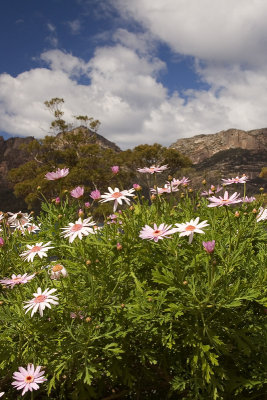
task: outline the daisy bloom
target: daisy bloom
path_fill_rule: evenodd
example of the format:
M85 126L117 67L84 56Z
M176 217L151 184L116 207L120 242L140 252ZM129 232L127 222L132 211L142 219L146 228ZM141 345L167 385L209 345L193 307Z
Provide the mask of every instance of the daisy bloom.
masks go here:
M13 213L9 212L7 213L11 216L8 219L8 223L13 227L24 226L28 224L32 218L28 213L22 213L21 211L17 213Z
M245 175L244 175L240 178L237 176L236 178L226 179L222 179L223 184L225 185L229 185L235 183L235 184L240 183L245 184L248 179L249 178Z
M201 195L204 196L208 196L213 194L216 193L220 192L223 188L224 187L220 187L218 184L217 188L213 185L211 185L210 189L207 191L202 192Z
M22 367L19 367L19 372L14 372L13 377L14 380L11 384L16 387L17 390L23 389L22 394L23 396L29 389L32 393L33 388L35 390L39 389L39 383L42 383L47 380L47 379L43 377L45 371L41 371L41 366L37 366L36 369L33 364L28 364L26 369Z
M46 179L49 180L57 180L62 178L68 175L69 173L69 168L65 168L61 169L58 168L55 172L48 172L45 176Z
M172 225L168 225L163 223L158 226L154 223L154 227L153 228L147 225L145 225L140 232L139 237L143 239L154 240L154 242L158 242L159 239L168 238L169 238L169 234L170 235L177 232L177 228L169 229L173 226Z
M51 267L49 271L50 277L53 280L58 280L62 277L66 277L68 275L67 271L64 266L63 266L60 264L55 264L55 265Z
M203 222L199 223L199 218L198 216L195 220L191 219L190 222L180 223L182 224L177 223L175 224L177 227L177 231L180 232L180 237L183 236L189 236L189 244L193 243L192 242L194 233L204 233L202 229L201 228L208 226L210 225L206 223L207 221L208 220L202 221Z
M19 275L12 274L11 278L5 278L1 280L0 281L1 284L6 286L10 286L11 290L15 285L20 284L24 284L35 277L35 274L31 275L29 275L26 273L23 275L19 274Z
M31 246L32 245L27 245L27 246L29 250L24 251L20 256L25 260L33 262L33 258L37 255L42 259L43 257L47 257L47 254L46 254L48 250L54 248L53 246L49 246L51 242L51 241L43 245L43 242L37 243L35 245Z
M150 190L152 193L157 194L170 193L179 191L178 186L173 186L171 183L171 186L168 182L168 184L165 184L163 188L157 187L156 189L152 188Z
M220 195L218 199L214 196L208 198L208 200L213 204L209 204L208 207L214 207L218 206L219 207L224 206L228 206L231 204L235 204L243 201L241 200L243 199L239 199L240 194L236 194L238 193L236 192L229 197L228 192L229 191L225 191L223 199Z
M246 203L250 203L256 200L256 198L254 197L249 197L245 196L247 197L243 198L243 202Z
M86 236L90 234L94 234L95 232L93 228L94 225L95 227L95 222L90 220L93 218L91 217L88 218L83 220L80 218L74 223L69 223L68 227L60 228L64 231L61 234L64 238L69 237L69 243L72 243L75 239L77 237L81 240L83 236Z
M260 206L259 213L256 218L257 222L262 221L267 219L267 208L263 209L265 208L261 207Z
M58 297L50 294L54 293L57 289L46 289L43 293L40 287L37 289L37 293L33 294L34 298L29 301L24 302L27 303L23 308L26 309L25 315L29 310L32 310L31 314L31 318L39 309L39 313L42 318L43 314L43 310L47 307L51 309L51 304L57 305L58 304Z
M117 208L118 204L122 205L122 200L124 200L128 205L130 204L130 200L126 197L129 196L135 196L132 194L135 190L132 188L128 190L119 191L118 187L113 190L111 187L108 187L109 193L107 192L103 195L100 197L104 199L99 202L115 201L114 202L113 212L115 212Z
M141 173L148 173L152 174L156 173L160 173L165 170L169 168L168 167L167 165L159 166L152 165L151 167L138 168L137 171Z
M84 187L81 187L79 186L77 187L70 192L71 196L75 198L81 198L79 197L83 196L84 192Z

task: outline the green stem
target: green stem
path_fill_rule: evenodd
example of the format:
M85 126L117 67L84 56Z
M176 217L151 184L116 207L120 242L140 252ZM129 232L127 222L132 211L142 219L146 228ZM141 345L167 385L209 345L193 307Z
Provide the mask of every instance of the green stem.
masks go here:
M232 245L232 234L231 225L229 211L227 206L225 206L226 211L228 219L229 229L229 236L230 240L229 245L229 253L231 253Z

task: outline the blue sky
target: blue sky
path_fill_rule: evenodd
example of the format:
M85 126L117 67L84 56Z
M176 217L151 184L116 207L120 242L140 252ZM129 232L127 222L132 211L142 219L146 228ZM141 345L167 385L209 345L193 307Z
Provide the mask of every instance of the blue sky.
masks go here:
M1 2L0 23L1 34L0 49L0 134L7 138L11 136L34 136L40 138L49 133L50 116L43 103L53 97L64 97L65 120L73 124L73 115L81 114L91 116L101 121L100 134L115 142L122 148L129 148L142 143L160 143L167 146L180 138L232 128L249 130L267 126L267 114L265 109L267 82L267 30L266 26L267 4L265 0L179 0L59 0L15 0Z

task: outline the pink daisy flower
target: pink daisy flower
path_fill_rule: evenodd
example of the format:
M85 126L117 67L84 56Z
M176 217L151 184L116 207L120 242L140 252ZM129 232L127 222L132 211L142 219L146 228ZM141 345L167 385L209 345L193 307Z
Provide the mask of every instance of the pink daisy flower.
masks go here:
M95 189L97 190L92 191L90 195L90 196L93 200L97 200L101 198L101 194L99 190Z
M207 253L209 253L209 254L214 252L215 246L215 240L211 240L213 241L202 242L204 248Z
M51 309L51 304L55 305L59 304L57 300L59 299L57 298L59 297L51 295L58 289L45 289L43 293L40 287L36 290L38 292L33 294L34 298L32 300L24 302L27 304L22 308L26 309L25 315L28 311L32 310L31 314L31 318L39 309L39 313L42 318L43 314L43 310L47 307Z
M229 185L235 183L235 184L239 183L244 184L248 179L249 178L245 175L243 175L240 179L238 176L235 178L226 179L222 179L224 185Z
M80 218L74 223L69 223L68 227L60 228L63 230L62 234L61 234L64 238L69 237L69 243L72 243L76 238L77 237L81 240L83 236L86 236L90 234L95 234L95 232L93 228L94 225L95 227L95 222L90 220L93 218L91 217L88 218L83 220Z
M152 174L156 173L160 173L165 170L169 168L168 167L167 165L159 166L152 165L151 167L138 168L137 171L141 173L148 173Z
M257 199L254 197L250 197L246 196L242 201L245 203L251 203Z
M61 169L58 168L55 172L48 172L45 176L46 179L49 180L55 180L60 179L68 175L69 173L69 168L65 168Z
M193 243L192 242L194 233L199 233L203 234L205 232L201 229L204 227L209 226L209 224L205 223L208 221L206 220L199 223L199 218L198 216L194 221L192 218L189 222L181 223L182 224L177 223L175 224L177 227L177 231L180 232L180 237L183 236L189 236L189 244Z
M113 190L111 187L108 187L109 193L107 192L103 195L100 197L104 199L99 202L115 201L114 202L113 212L115 212L117 208L118 204L122 205L122 200L124 200L128 205L130 204L130 200L126 197L129 196L135 196L132 194L135 190L132 188L128 190L119 191L118 187Z
M118 167L120 166L113 166L111 167L112 173L115 174L113 175L118 174L120 168Z
M42 259L43 257L47 257L47 251L50 249L54 248L53 246L49 246L51 242L51 241L43 245L43 242L37 243L35 245L31 246L32 245L27 245L27 246L29 250L24 251L20 256L25 260L33 262L33 258L37 255Z
M15 285L20 284L24 284L35 277L35 274L31 275L29 275L26 273L23 275L19 274L19 275L12 274L11 278L5 278L1 280L0 281L1 284L6 286L10 286L11 290Z
M75 198L79 198L83 196L84 192L84 187L81 187L79 186L77 187L70 192L71 196Z
M159 225L159 228L154 222L154 226L153 228L147 225L145 225L140 232L139 237L143 239L154 240L154 242L158 242L159 239L168 238L169 238L169 234L170 235L177 232L177 228L169 229L173 226L172 225L168 225L163 223Z
M224 187L220 187L218 184L217 188L213 185L212 184L210 188L208 191L204 191L200 194L203 196L208 196L213 194L216 193L220 192L223 188Z
M209 201L213 203L211 204L209 204L208 207L214 207L218 206L219 207L224 206L228 206L231 204L235 204L243 201L241 200L243 199L239 199L240 194L236 194L238 193L236 192L229 197L228 192L229 191L225 191L223 199L220 195L218 199L214 196L208 198Z
M157 187L156 189L152 188L150 190L153 194L157 194L170 193L179 191L178 187L171 184L165 184L163 188Z
M45 371L41 371L42 366L37 366L35 370L35 368L33 364L28 364L26 369L22 367L19 367L19 372L14 372L13 377L14 381L11 384L16 387L17 390L23 389L22 394L22 396L28 391L36 390L39 389L39 385L37 384L45 382L47 379L43 377Z

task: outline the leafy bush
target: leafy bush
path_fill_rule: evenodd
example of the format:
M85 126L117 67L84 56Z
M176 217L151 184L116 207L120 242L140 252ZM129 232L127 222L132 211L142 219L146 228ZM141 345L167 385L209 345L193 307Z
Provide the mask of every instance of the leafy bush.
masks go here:
M0 388L7 398L21 398L16 389L11 386L13 373L30 363L44 368L47 381L41 384L39 390L25 393L25 398L46 399L196 399L264 399L266 379L264 372L266 338L264 324L266 309L266 223L257 216L261 201L247 203L241 202L231 207L208 207L209 201L198 194L190 193L186 186L179 185L179 191L152 197L152 202L142 199L141 192L137 192L130 207L124 207L110 217L106 217L102 228L94 228L90 220L91 208L78 211L81 206L80 200L67 197L59 204L43 200L41 214L34 222L41 227L37 233L21 233L19 229L11 230L6 216L2 216L2 236L4 240L0 249L1 275L2 281L0 315L0 369L1 373ZM146 225L154 230L161 224L172 225L169 229L176 229L175 224L198 224L197 218L210 224L202 228L204 233L194 233L192 243L178 231L157 241L140 238L140 233ZM31 311L25 314L25 301L30 301L38 288L42 290L55 288L59 303L44 309L42 318L37 310L31 317ZM62 228L77 221L79 216L90 225L90 233L69 243L68 238L62 238ZM37 253L32 262L23 259L22 253L39 243L49 243L48 258L39 258ZM12 289L3 283L5 277L27 273L36 275L25 284L15 284ZM68 276L51 280L51 267L59 264L66 268ZM215 242L214 250L206 252L202 240Z

